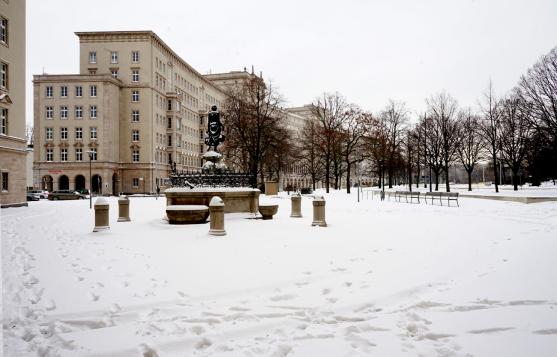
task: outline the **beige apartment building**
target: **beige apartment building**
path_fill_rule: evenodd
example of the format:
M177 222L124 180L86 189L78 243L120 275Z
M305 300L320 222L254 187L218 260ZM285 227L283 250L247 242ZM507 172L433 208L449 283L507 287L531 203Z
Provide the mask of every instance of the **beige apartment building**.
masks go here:
M176 163L177 169L197 169L201 164L201 155L204 150L204 118L211 105L216 105L220 108L225 99L225 93L219 87L188 64L151 31L121 31L115 32L77 32L80 42L80 74L34 75L34 136L35 140L34 185L50 190L92 188L94 192L105 194L154 192L169 175L172 163Z
M26 12L26 0L9 1L3 0L0 3L0 173L0 205L4 207L26 205L26 148L25 129L26 125L25 112L25 100L26 24L25 20Z

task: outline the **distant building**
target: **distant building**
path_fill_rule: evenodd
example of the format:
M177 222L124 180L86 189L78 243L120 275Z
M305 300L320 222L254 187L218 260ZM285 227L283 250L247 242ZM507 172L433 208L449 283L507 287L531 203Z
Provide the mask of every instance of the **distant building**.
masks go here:
M25 110L25 99L26 27L25 19L26 13L26 0L16 0L14 1L0 1L0 173L0 205L4 207L26 205L26 148L25 129L26 125Z
M180 169L199 168L204 150L204 117L212 104L221 107L225 97L224 92L187 63L151 31L118 31L114 32L77 32L80 42L80 74L34 75L34 130L35 145L34 176L35 186L51 190L89 188L89 157L92 157L92 192L105 194L154 192L169 175L172 162Z

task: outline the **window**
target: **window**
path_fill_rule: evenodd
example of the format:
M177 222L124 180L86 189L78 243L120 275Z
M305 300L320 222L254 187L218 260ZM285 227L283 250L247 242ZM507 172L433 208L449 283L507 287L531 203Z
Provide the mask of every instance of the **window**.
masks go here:
M97 106L93 105L91 106L90 107L90 118L92 119L96 119L97 117Z
M67 140L68 136L68 131L67 127L61 127L60 130L60 138L63 140Z
M8 44L8 21L6 18L2 17L0 17L0 42L5 43L3 44Z
M67 119L68 117L68 110L67 106L61 106L60 109L60 118L63 119Z
M75 89L75 96L78 97L82 97L82 86L76 86Z
M65 98L66 97L68 96L68 87L66 86L61 86L60 89L60 93L61 97Z
M139 162L139 150L133 150L132 153L132 162Z
M169 117L167 119L167 127L168 129L172 129L172 119L173 118Z
M119 73L118 69L111 69L110 72L111 70L111 74L113 78L117 79L119 74Z
M168 100L167 103L167 110L170 110L168 111L172 110L172 100Z
M96 97L97 95L97 86L95 85L91 85L90 88L90 97Z
M68 157L68 155L67 148L64 148L60 149L60 160L64 162L67 161Z
M47 106L46 109L46 119L53 119L53 107L51 106Z
M9 187L9 173L7 172L2 172L2 191L8 191Z
M45 87L46 91L46 97L48 98L52 98L53 96L53 87L51 86L47 86Z
M133 69L132 72L132 82L137 82L135 83L139 82L139 70L137 69Z
M97 149L95 148L91 148L89 153L91 160L92 161L96 161L97 159Z
M96 52L92 51L94 52L89 52L89 63L93 64L97 63L97 56Z
M134 63L138 63L139 61L139 52L137 51L132 51L132 62Z
M172 146L172 135L168 135L167 146Z
M171 166L172 162L172 153L168 153L168 164L170 164Z
M46 140L53 140L53 129L52 127L48 127L44 129L46 129Z
M53 160L53 149L51 148L47 148L46 151L46 161L48 162L52 162Z
M134 90L133 92L132 90L132 102L139 102L139 92L138 90Z
M202 139L204 134L203 135L203 131L201 128L199 131L199 138Z
M0 134L7 135L8 133L8 109L4 108L0 108Z
M83 117L83 107L81 106L76 106L75 109L75 118L78 119L82 119Z
M97 139L97 128L95 127L90 127L90 138L93 139Z
M118 52L114 51L112 51L111 54L111 63L118 63Z
M139 186L139 178L132 178L132 187L134 188L138 188Z
M97 69L89 69L89 74L91 75L95 75L97 71L95 70Z
M83 159L83 153L81 148L76 148L75 151L75 155L76 161L82 161Z
M8 87L8 64L1 62L0 69L0 87L7 89Z
M83 135L83 129L80 127L76 127L75 130L75 138L78 139L82 139Z
M139 122L139 117L140 119L139 112L138 110L137 110L133 110L132 113L132 122Z
M132 130L132 141L136 142L139 141L139 130Z

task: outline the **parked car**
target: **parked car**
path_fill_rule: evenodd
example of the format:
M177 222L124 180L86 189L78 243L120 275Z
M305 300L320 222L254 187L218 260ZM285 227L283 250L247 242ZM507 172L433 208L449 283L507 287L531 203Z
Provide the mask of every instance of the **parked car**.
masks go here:
M38 194L41 199L45 199L48 198L48 191L42 190L29 190L28 193L37 194Z
M59 191L54 191L48 194L48 200L69 200L80 199L84 199L87 197L86 196L75 191L69 190L57 190Z
M27 196L26 200L29 201L39 201L40 199L40 195L37 193L33 193L29 191L26 196Z

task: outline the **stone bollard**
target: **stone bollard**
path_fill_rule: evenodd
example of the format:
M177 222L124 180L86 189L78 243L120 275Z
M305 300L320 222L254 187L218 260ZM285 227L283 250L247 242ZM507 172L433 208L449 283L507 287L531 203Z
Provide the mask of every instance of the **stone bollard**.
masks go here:
M117 221L120 222L127 222L131 221L130 217L129 216L129 198L126 196L122 196L118 199L119 211L119 216Z
M296 218L300 218L302 217L301 208L301 202L302 196L298 193L294 193L291 197L291 213L290 217Z
M210 227L209 234L219 236L226 235L226 232L224 228L224 210L225 206L223 200L218 196L214 196L211 200L209 205L210 219Z
M326 203L323 196L315 196L314 200L313 201L313 219L312 226L317 226L324 227L328 226L325 220L325 203Z
M109 229L109 203L104 197L100 197L96 199L94 206L95 214L95 226L93 232L96 232Z

